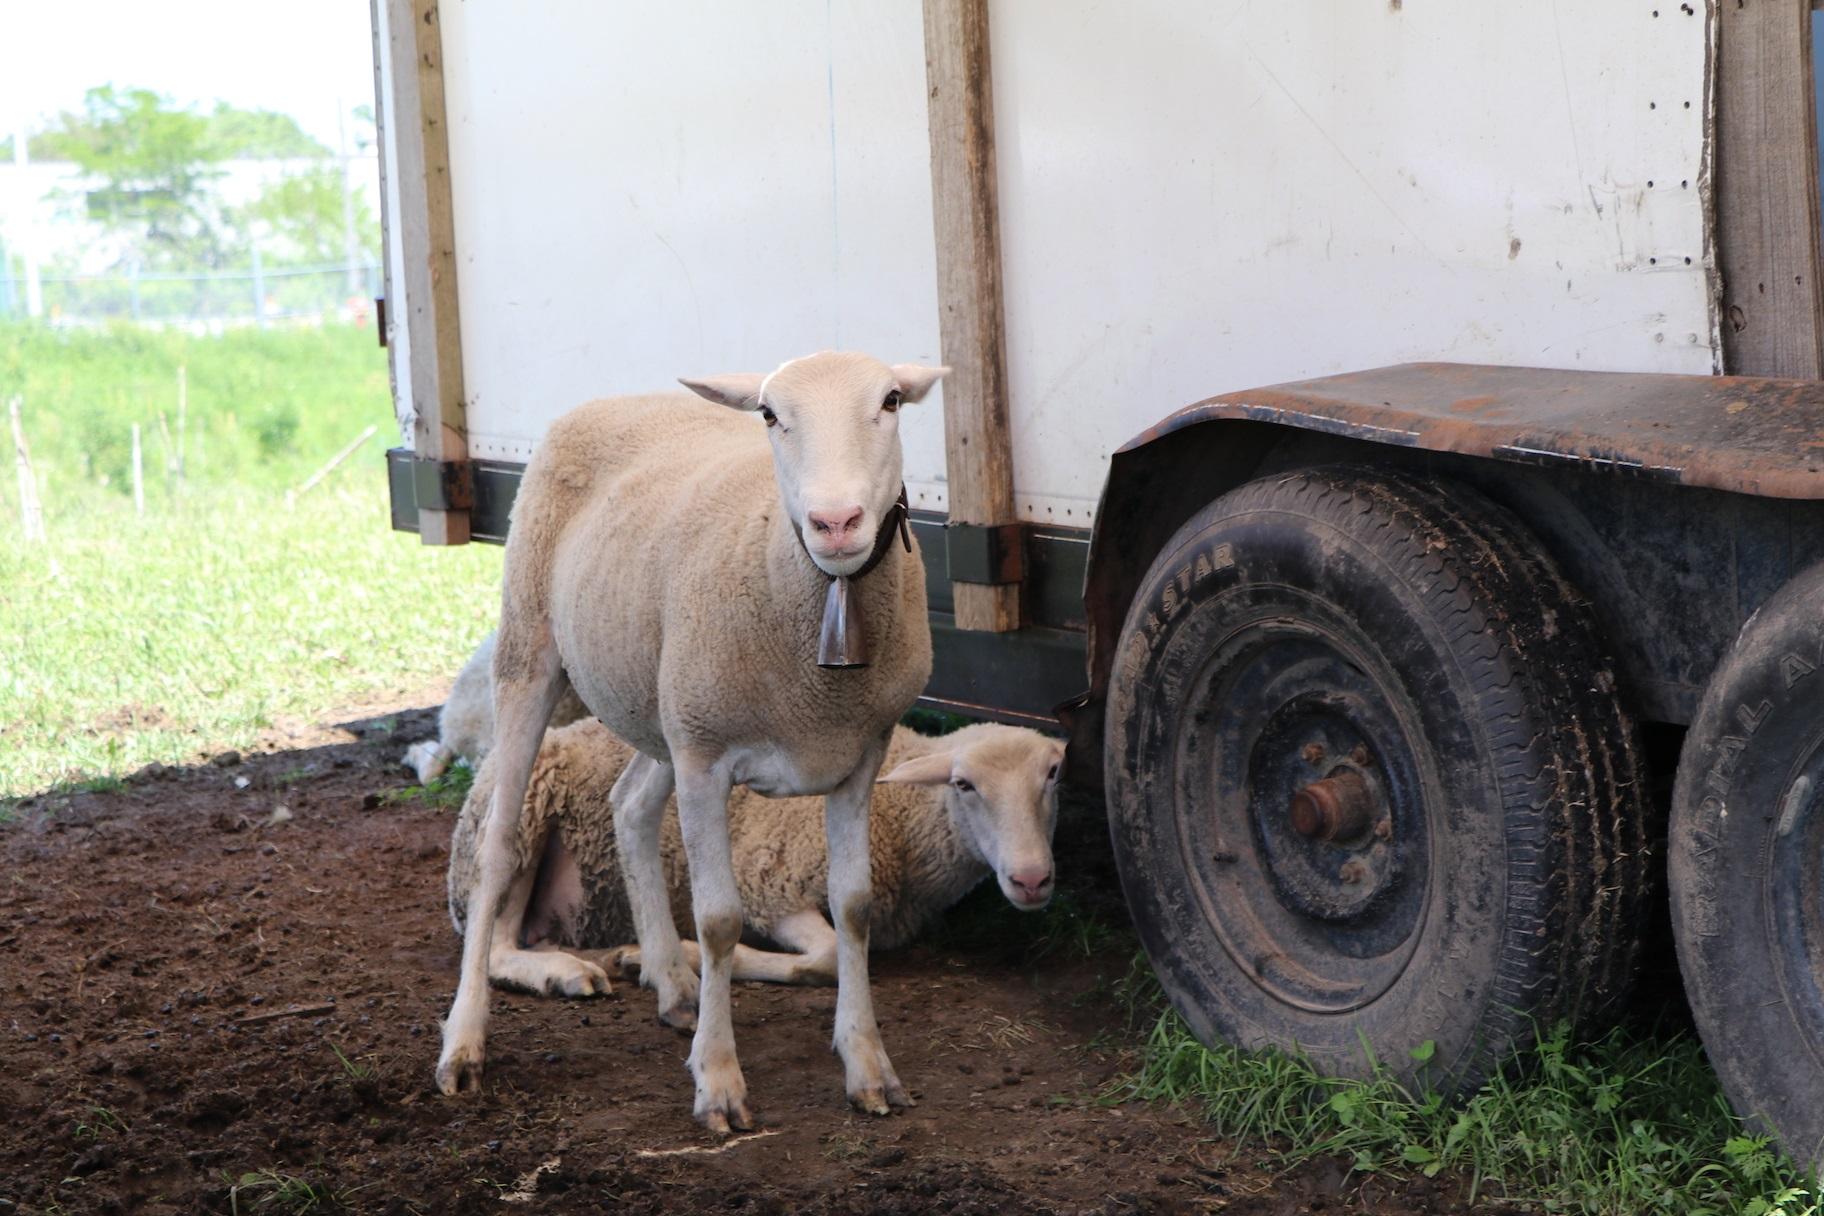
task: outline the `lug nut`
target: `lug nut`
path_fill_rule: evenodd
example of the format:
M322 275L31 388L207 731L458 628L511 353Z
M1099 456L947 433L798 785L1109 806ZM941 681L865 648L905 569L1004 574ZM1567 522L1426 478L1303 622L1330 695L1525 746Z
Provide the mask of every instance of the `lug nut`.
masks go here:
M1352 859L1343 864L1338 873L1339 880L1347 884L1359 884L1367 875L1367 868L1361 860Z
M1390 817L1384 816L1374 824L1373 834L1378 840L1385 841L1390 840L1392 835L1392 825Z
M1306 744L1302 750L1302 757L1307 763L1315 765L1322 762L1326 755L1326 751L1322 743L1314 741Z
M1365 745L1357 745L1351 752L1351 761L1359 766L1367 766L1370 762L1371 757Z

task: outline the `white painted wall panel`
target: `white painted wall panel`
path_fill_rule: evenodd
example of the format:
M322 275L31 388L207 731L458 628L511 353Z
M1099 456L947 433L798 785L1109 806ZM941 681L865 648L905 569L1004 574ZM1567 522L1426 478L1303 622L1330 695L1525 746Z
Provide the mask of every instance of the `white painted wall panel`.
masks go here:
M521 459L552 418L592 396L674 387L678 375L770 369L785 359L827 348L863 349L890 361L934 362L939 358L920 9L916 3L853 5L801 0L752 5L697 0L649 5L554 0L537 4L454 4L442 7L466 385L475 457ZM917 505L944 508L941 397L933 397L904 417L908 475Z
M387 292L389 296L385 326L396 418L402 443L410 447L413 441L415 412L411 388L410 329L406 322L409 312L404 296L403 242L400 235L401 211L400 181L391 166L397 165L396 128L391 87L393 71L386 5L383 1L370 6L375 27L375 50L383 95L379 101L381 154L383 158L381 211L385 226L384 254Z
M1698 183L1704 131L1705 17L1610 0L1492 4L1321 0L1188 4L1149 0L1112 4L998 0L990 7L1017 492L1025 518L1081 524L1094 504L1111 450L1177 406L1222 390L1419 359L1708 373L1715 359Z
M1112 449L1182 403L1245 386L1421 358L1705 374L1716 364L1703 184L1706 12L1612 0L1389 4L1384 0L1127 0L994 0L991 13L1016 483L1023 518L1086 525ZM462 4L442 8L471 446L476 456L521 459L552 417L590 396L668 386L678 374L765 368L825 346L867 349L888 359L938 358L920 8L916 0L860 4L692 0L656 6L544 0L534 5ZM941 417L929 405L905 417L909 480L919 505L944 507Z

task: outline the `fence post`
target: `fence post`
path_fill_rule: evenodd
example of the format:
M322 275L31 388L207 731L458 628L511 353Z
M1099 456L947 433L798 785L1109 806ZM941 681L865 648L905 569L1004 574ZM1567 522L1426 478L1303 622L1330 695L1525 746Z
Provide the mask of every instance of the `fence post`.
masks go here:
M343 99L338 98L338 159L341 186L345 273L347 294L352 297L361 290L361 271L358 265L358 245L355 221L354 190L351 178L351 162L347 128L348 108Z
M11 263L11 256L8 250L3 236L0 236L0 317L10 317L16 309L14 281Z
M255 318L259 328L264 329L266 325L265 296L261 251L256 235L251 240L252 274L254 297Z
M133 492L136 513L143 516L144 512L143 467L141 435L141 429L139 423L132 423L131 428L131 465Z
M34 209L28 205L24 218L24 234L21 249L25 275L27 316L40 317L43 311L41 278L37 258L38 229ZM13 129L13 145L14 161L19 181L24 181L29 162L29 144L23 123L19 123Z
M42 543L47 539L43 519L42 508L36 491L35 476L31 466L21 418L21 397L13 396L9 401L9 411L13 440L25 539Z
M181 363L177 372L177 417L176 474L177 484L180 494L183 489L185 476L185 457L187 422L187 366Z

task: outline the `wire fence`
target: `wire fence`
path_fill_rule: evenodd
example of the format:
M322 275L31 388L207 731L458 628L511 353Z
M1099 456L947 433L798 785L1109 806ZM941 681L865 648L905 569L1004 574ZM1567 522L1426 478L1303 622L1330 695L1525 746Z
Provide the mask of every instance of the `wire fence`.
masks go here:
M365 320L382 288L379 264L333 264L191 274L41 275L41 316L50 323L82 325L121 321L187 328L211 328L334 319ZM0 268L0 321L26 317L26 285Z

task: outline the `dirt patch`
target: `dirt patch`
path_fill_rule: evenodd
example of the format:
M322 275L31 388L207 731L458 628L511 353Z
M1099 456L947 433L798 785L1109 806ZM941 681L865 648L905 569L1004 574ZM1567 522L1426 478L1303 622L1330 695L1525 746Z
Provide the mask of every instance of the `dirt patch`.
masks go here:
M286 723L260 753L141 775L121 791L29 799L0 831L0 1095L0 1211L177 1213L304 1211L310 1191L324 1208L407 1213L656 1211L1037 1213L1042 1212L1455 1212L1454 1185L1362 1179L1331 1163L1273 1175L1172 1108L1102 1105L1096 1096L1127 1064L1105 980L1126 970L1126 957L1009 966L1003 950L917 947L876 959L876 1001L887 1043L920 1105L885 1121L849 1114L828 1044L834 992L739 985L735 1005L740 1047L762 1134L718 1146L691 1121L686 1039L657 1025L651 994L621 983L612 996L579 1003L497 993L486 1092L453 1101L436 1096L429 1081L459 952L442 900L449 813L377 796L408 784L396 761L406 742L432 732L432 713L380 704L323 724Z
M96 717L85 728L88 733L98 735L118 735L138 731L175 728L178 724L161 707L150 706L135 702L119 706Z

